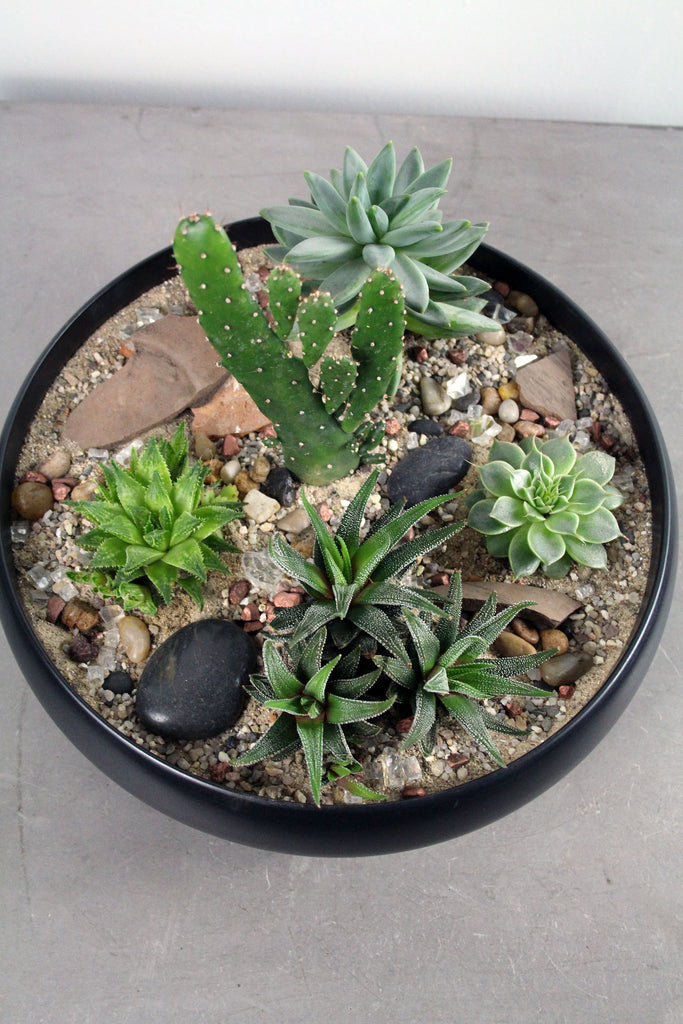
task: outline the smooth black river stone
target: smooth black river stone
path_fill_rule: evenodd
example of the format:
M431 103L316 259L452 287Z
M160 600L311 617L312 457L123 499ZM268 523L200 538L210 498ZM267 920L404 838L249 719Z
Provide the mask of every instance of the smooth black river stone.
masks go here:
M110 673L104 681L103 688L111 691L115 694L120 695L131 693L134 687L134 683L129 673L121 670L117 670Z
M261 486L262 492L268 496L279 502L282 507L290 507L294 502L296 495L295 484L291 473L284 467L274 467L270 472L268 476Z
M166 738L187 740L211 738L233 725L241 713L245 700L243 686L256 664L256 651L252 639L231 621L217 619L205 619L185 626L163 643L150 658L139 679L136 698L137 713L145 729Z
M447 435L433 439L423 446L410 450L396 466L387 482L387 494L392 503L405 498L408 508L428 498L450 493L469 470L472 454L470 445L461 437Z
M408 430L419 434L435 436L441 436L444 432L444 428L442 424L435 420L431 419L417 419L408 424Z

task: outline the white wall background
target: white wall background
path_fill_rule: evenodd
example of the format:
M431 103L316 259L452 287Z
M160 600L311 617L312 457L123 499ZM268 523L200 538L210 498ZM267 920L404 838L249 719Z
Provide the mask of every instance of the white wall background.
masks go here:
M683 5L677 0L357 0L112 0L107 4L85 0L27 0L5 7L0 35L0 100L79 101L467 115L683 126Z

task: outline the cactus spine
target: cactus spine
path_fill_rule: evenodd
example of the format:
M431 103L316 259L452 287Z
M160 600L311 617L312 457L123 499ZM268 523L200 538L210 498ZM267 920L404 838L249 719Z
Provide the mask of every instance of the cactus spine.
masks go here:
M351 341L351 355L333 359L324 353L335 331L336 313L330 295L320 291L301 298L301 280L292 269L276 268L267 280L273 325L247 290L233 245L224 230L209 215L195 216L181 220L174 239L174 253L183 279L198 310L200 323L225 366L245 388L262 411L271 418L283 450L285 465L305 483L324 484L339 479L355 469L379 440L380 431L368 417L383 396L395 392L400 374L404 316L404 301L401 286L389 271L373 271L362 290L356 329ZM318 365L318 385L312 382L310 371ZM294 354L292 342L300 343L301 356Z

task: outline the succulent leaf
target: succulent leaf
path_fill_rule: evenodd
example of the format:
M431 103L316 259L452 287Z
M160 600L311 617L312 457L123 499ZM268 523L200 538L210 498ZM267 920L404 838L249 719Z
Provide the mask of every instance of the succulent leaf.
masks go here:
M468 524L486 536L486 548L493 557L508 558L515 578L533 574L540 567L550 578L560 578L568 572L572 561L593 568L604 568L607 563L604 545L620 537L619 525L612 512L624 499L610 483L614 470L614 458L594 450L578 456L567 437L540 442L535 438L526 439L519 445L497 441L492 444L489 461L480 471L480 486L470 500Z
M335 673L341 661L340 654L321 665L326 636L324 629L319 631L300 652L291 666L286 664L274 641L267 639L262 650L266 677L252 676L250 692L267 707L281 712L278 718L252 748L234 761L236 765L247 765L266 757L278 757L297 749L303 749L315 804L320 804L325 754L330 754L335 761L352 761L345 725L363 724L385 712L394 702L394 696L378 701L365 701L349 694L366 692L378 674L374 672L358 679L342 679L337 683Z
M169 603L175 583L184 588L198 604L202 603L201 587L208 570L228 572L215 552L214 546L234 551L235 547L222 538L224 527L239 516L239 506L219 501L212 491L203 492L203 483L208 471L201 463L189 464L187 443L182 422L171 440L151 439L139 456L136 452L127 470L114 463L103 466L105 483L91 500L69 503L73 509L98 526L78 539L83 546L96 549L88 573L76 573L71 576L89 582L105 596L120 599L126 610L139 609L152 614L160 602Z
M369 165L350 147L346 148L342 169L330 171L330 181L308 171L304 175L311 194L311 204L289 199L289 206L276 206L261 210L281 244L275 257L298 269L324 290L329 291L346 324L356 321L356 299L364 283L362 264L373 269L391 267L405 290L409 328L427 336L464 336L473 329L494 329L497 324L479 315L480 305L473 310L468 303L488 286L474 278L452 278L453 273L466 261L479 244L488 226L463 220L442 223L441 211L437 209L450 173L452 160L443 161L427 171L418 149L413 149L397 170L393 143L386 143Z

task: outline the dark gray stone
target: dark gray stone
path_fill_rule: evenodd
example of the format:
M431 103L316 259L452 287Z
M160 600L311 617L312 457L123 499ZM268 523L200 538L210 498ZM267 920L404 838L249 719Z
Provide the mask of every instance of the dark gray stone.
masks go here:
M480 389L476 388L466 394L454 400L453 407L458 411L466 412L469 407L480 403L481 397Z
M573 683L588 671L594 664L593 658L587 652L582 651L578 652L568 652L555 656L540 666L540 670L543 681L549 686L557 690L560 686Z
M279 502L282 507L290 507L294 502L296 495L295 483L291 473L284 467L274 467L270 472L267 478L261 485L261 491L269 497Z
M149 731L167 738L189 740L213 737L233 725L241 713L245 699L243 687L256 663L256 651L252 639L231 621L218 619L206 619L185 626L164 642L150 658L139 679L136 698L137 713L142 723Z
M405 498L408 508L427 498L450 493L466 474L470 466L472 453L470 446L463 438L447 435L434 439L423 446L409 451L394 469L387 483L387 493L391 501L395 502Z
M106 678L104 684L104 688L109 690L118 695L128 694L132 692L134 684L129 673L122 670L117 670L109 674Z
M419 434L435 436L441 436L444 432L444 428L442 424L437 421L430 419L419 419L408 424L408 430Z
M496 320L501 324L505 324L519 315L517 311L506 305L504 298L496 289L491 289L479 296L487 302L481 310L482 314Z

